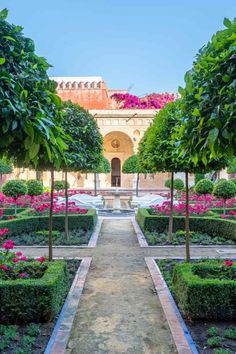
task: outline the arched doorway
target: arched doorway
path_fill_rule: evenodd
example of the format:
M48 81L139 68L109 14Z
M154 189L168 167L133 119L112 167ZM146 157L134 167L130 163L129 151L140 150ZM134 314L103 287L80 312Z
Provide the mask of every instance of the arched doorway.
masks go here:
M114 187L120 187L121 183L121 162L119 158L113 158L111 161L111 186Z

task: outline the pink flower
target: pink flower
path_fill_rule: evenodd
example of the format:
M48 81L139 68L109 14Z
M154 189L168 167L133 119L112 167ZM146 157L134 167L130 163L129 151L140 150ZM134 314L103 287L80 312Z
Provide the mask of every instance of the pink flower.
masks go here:
M229 260L224 260L224 264L229 267L233 266L234 262Z
M22 278L27 278L28 276L28 274L26 273L21 273L20 276Z
M38 261L42 263L47 259L43 256L39 257L38 256L37 261Z
M6 271L8 270L8 267L5 265L0 265L0 269L2 269Z
M20 251L18 251L17 253L16 251L16 256L20 257L24 254Z
M14 242L11 240L7 240L3 245L2 243L2 248L7 249L13 249L14 247Z
M19 258L21 259L19 260L23 261L27 261L27 257L25 256L23 256Z
M16 263L20 260L17 258L13 258L13 262Z
M1 237L7 233L8 231L9 233L9 229L7 228L1 228L0 231L0 237Z

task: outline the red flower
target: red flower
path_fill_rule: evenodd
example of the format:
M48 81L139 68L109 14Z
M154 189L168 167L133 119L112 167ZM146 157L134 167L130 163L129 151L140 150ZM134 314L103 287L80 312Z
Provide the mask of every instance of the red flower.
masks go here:
M27 257L25 256L23 256L19 258L21 259L19 260L23 261L27 261Z
M22 278L27 278L28 276L28 274L26 273L21 273L20 276Z
M233 266L234 262L229 260L224 260L224 264L229 267Z
M20 257L21 256L24 254L20 251L18 251L17 253L16 251L16 256Z
M7 249L13 249L14 247L14 242L11 240L7 240L6 243L2 244L2 248Z
M41 262L42 264L46 259L46 258L42 256L38 258L37 257L37 261Z
M17 258L13 258L13 262L16 263L20 260Z
M0 269L2 269L6 271L8 270L8 267L5 265L0 265Z

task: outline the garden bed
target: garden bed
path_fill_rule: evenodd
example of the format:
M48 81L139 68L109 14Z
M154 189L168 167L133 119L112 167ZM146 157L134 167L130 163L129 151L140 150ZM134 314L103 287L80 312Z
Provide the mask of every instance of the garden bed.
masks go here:
M210 354L232 354L236 353L236 323L235 319L230 319L227 321L222 320L208 321L208 319L193 319L191 316L185 315L185 323L191 335L197 346L199 353ZM175 299L179 300L179 294L177 297L178 289L176 294L175 292L176 288L173 281L173 269L176 264L180 265L181 260L158 260L157 263ZM205 267L212 270L212 265L206 260L204 260L203 267L205 262ZM208 295L206 295L204 300L209 302L208 307L209 308L211 304L214 305L214 301L211 302ZM192 265L196 265L203 260L193 261ZM212 290L211 292L212 296L216 296L216 299L220 298ZM209 279L210 286L212 286L215 280ZM221 286L219 280L215 282L217 286ZM191 279L190 285L196 289ZM181 288L181 296L183 296L183 286ZM191 298L193 298L193 293L191 289ZM225 299L225 295L223 293L223 299L221 302ZM222 279L223 282L229 279ZM222 283L223 289L226 286ZM186 268L184 264L182 268ZM224 272L220 272L221 276ZM204 293L208 286L204 289ZM186 304L187 300L183 302ZM217 289L217 290L219 294L219 289ZM233 306L236 306L234 302ZM187 269L188 265L186 265ZM224 261L217 261L220 262Z
M35 353L39 354L44 353L46 347L56 321L58 317L58 314L53 320L47 323L29 323L25 325L6 325L0 324L0 352L7 354L28 354ZM69 272L69 279L71 285L73 280L76 272L81 261L79 260L67 260L67 268Z
M230 240L236 241L236 221L232 220L217 218L206 217L204 216L199 217L195 216L190 216L190 230L202 234L206 234L211 237L218 237ZM169 223L169 217L164 215L152 215L148 209L143 208L139 208L136 217L138 223L144 234L148 232L152 233L153 232L160 234L164 232L167 232ZM173 216L173 231L175 232L178 230L184 230L185 226L185 216Z
M177 230L174 234L173 232L172 240L168 240L168 233L166 232L159 233L154 231L153 232L145 231L145 237L149 246L173 245L185 245L185 231L183 230ZM234 240L231 240L223 237L211 236L205 233L191 231L190 234L190 244L193 245L235 245L236 243Z

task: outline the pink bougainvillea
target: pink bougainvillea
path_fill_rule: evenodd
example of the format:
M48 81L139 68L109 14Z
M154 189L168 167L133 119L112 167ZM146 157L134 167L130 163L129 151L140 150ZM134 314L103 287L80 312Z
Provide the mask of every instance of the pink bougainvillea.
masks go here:
M168 93L155 93L139 98L138 96L132 95L128 93L123 94L121 93L116 93L111 96L119 105L119 108L122 109L162 109L167 103L175 101L177 99L177 95L176 94Z

